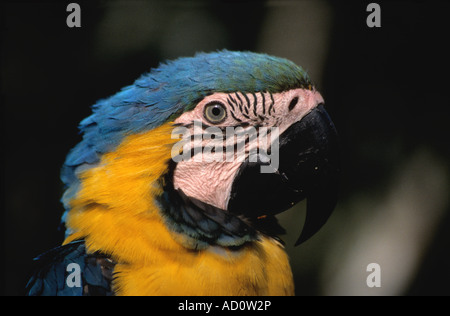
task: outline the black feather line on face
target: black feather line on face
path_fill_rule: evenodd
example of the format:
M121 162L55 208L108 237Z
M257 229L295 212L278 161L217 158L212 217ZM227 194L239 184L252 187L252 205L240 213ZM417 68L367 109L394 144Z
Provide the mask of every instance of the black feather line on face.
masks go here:
M242 101L242 100L239 95L238 92L235 92L235 94L237 98L238 99L240 104L244 103Z
M273 107L275 103L273 96L272 92L271 94L270 92L271 102L271 103L269 107L268 114L271 115L272 109L275 114L275 108Z
M262 99L262 113L265 114L265 104L266 100L265 102L265 97L263 92L260 92Z
M239 96L237 92L235 94L237 98L239 101L238 100L237 104L241 113L243 114L242 101L242 100Z
M241 120L235 116L234 111L230 111L230 113L233 119L237 121L238 122L242 122L242 120Z
M253 108L253 113L256 118L257 114L257 97L255 93L252 93L253 97L254 97Z
M231 109L229 110L234 111L235 111L235 106L234 108L233 102L232 104L230 97L232 96L228 96L227 101L227 102L229 105Z
M250 106L250 101L248 97L244 92L243 95L244 96L246 101L246 105L244 107L246 113L249 114L250 107L251 105Z
M228 95L228 96L232 102L236 105L237 105L237 103L235 99L233 98L231 94Z

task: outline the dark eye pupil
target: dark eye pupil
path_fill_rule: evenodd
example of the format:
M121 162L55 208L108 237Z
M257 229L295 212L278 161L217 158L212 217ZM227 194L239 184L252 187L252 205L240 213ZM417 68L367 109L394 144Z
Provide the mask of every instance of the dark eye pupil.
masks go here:
M221 107L220 109L217 105L216 107L214 107L211 111L214 116L219 116L221 113Z

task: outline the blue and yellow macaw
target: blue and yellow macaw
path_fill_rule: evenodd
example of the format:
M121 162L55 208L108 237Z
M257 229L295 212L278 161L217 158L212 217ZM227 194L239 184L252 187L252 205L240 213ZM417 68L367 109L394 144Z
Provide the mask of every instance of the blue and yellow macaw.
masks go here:
M278 236L284 232L274 216L307 197L307 218L297 245L315 234L327 220L336 204L339 163L337 136L334 126L323 106L323 99L302 68L285 59L252 52L233 52L224 50L171 61L160 65L111 97L97 102L93 107L93 113L79 124L84 139L69 152L62 170L62 180L67 187L62 199L66 211L62 217L66 228L66 238L62 245L38 257L39 268L29 281L27 290L30 295L294 295L293 278L287 255ZM205 136L212 127L221 132L231 128L242 130L268 128L278 134L265 152L257 137L246 137L243 159L212 160L196 159L196 149L205 150L205 140L195 143L196 136ZM239 146L234 136L222 149L232 149L233 159ZM79 282L67 282L73 271L79 271ZM262 172L261 166L271 166L273 172ZM174 159L190 152L195 154L185 159ZM251 148L261 149L259 157ZM203 158L217 153L209 150ZM181 134L175 130L185 128Z

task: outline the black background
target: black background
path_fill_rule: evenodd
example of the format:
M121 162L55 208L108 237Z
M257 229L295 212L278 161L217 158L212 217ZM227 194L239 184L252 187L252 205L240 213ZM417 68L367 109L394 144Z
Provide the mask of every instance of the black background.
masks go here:
M57 228L63 208L59 201L63 191L58 173L67 153L81 138L77 129L78 123L90 113L90 106L99 99L113 94L165 59L174 57L162 49L158 39L134 51L102 53L96 51L95 32L109 5L107 1L78 1L82 9L82 28L66 27L67 1L52 2L5 2L1 9L1 85L2 183L1 252L0 293L6 295L21 295L31 271L33 257L59 244L64 236ZM367 28L366 23L368 1L327 1L333 14L326 60L319 89L325 97L330 115L333 119L342 139L344 172L340 199L344 201L361 194L378 195L382 193L390 176L419 148L426 148L442 161L446 179L449 174L449 114L448 46L450 5L446 1L380 2L382 10L382 28ZM225 38L214 47L208 46L208 39L199 39L192 34L192 45L178 51L187 56L199 51L226 48L232 50L257 50L255 38L271 8L265 1L189 1L182 3L169 1L168 7L161 11L162 20L171 15L171 6L187 6L198 7L221 25ZM443 215L435 227L411 283L398 294L409 295L450 295L450 215L448 198ZM320 271L314 270L307 276L296 275L297 294L318 295L322 293L318 284Z

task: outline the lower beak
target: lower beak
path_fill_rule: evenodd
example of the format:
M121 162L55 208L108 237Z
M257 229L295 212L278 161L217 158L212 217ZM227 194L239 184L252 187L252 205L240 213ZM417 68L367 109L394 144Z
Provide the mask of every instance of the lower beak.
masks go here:
M274 215L285 211L303 199L307 198L307 211L306 220L301 234L295 245L298 245L312 237L326 222L334 209L337 202L338 187L340 168L338 138L335 127L323 105L319 105L280 135L279 140L279 168L272 173L262 173L260 169L262 165L267 165L271 162L262 163L261 161L251 162L247 159L241 166L233 183L227 209L232 213L244 216L251 222L257 222L259 218L263 218L268 215Z

